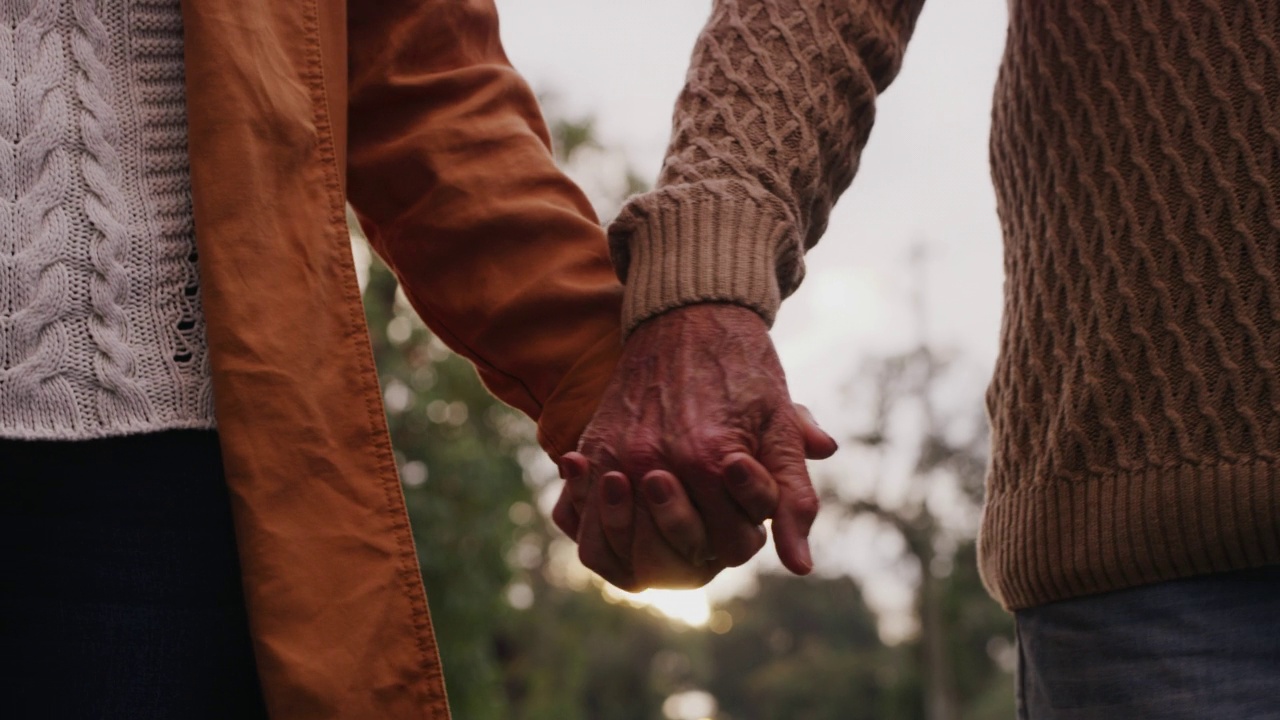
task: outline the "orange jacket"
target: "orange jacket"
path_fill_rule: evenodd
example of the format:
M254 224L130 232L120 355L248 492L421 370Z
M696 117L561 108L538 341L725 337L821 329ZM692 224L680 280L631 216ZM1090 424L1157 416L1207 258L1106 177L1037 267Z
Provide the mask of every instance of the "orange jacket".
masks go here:
M448 714L439 661L387 432L344 221L344 203L350 199L375 246L398 274L411 300L431 329L475 364L495 394L539 420L539 439L553 455L575 446L619 353L620 288L608 260L604 236L584 196L554 167L546 129L533 96L503 55L493 0L183 0L192 182L203 297L214 377L216 410L232 498L259 671L273 720L446 718Z

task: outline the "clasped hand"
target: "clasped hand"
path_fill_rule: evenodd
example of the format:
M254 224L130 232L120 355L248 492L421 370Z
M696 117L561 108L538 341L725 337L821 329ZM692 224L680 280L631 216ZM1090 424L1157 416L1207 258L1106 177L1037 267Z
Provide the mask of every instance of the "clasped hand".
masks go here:
M771 519L776 549L783 565L796 574L807 574L813 566L807 538L819 506L804 460L830 457L837 444L815 424L805 408L791 402L784 375L763 320L751 310L728 304L701 304L674 310L644 322L627 338L620 363L578 451L566 454L558 463L566 483L552 516L559 527L578 542L581 562L621 589L700 587L725 568L744 564L766 544L764 521Z

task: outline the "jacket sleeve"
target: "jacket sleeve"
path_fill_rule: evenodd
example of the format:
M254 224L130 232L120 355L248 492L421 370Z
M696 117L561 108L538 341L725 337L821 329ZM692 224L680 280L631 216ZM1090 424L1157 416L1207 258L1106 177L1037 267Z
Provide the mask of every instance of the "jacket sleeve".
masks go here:
M397 275L412 306L443 341L475 364L484 383L496 396L539 421L539 442L555 457L575 447L616 364L620 346L621 287L610 263L604 232L584 194L555 167L548 132L533 93L508 62L500 42L497 13L492 0L383 0L348 4L349 77L348 197L374 247Z
M673 133L658 183L653 191L631 199L608 231L618 275L625 280L624 327L628 332L645 319L683 305L711 301L735 303L753 309L771 323L782 300L795 290L804 276L803 255L824 233L830 208L851 182L873 122L876 99L897 74L924 0L715 0L711 18L698 39L684 89L676 104Z

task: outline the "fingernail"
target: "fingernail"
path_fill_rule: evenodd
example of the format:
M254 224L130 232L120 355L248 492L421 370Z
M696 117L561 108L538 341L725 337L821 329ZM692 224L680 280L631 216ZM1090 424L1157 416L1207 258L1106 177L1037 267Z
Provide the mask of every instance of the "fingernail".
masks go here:
M815 428L827 439L829 443L838 447L837 441L824 429L817 422L810 414L809 419L813 427Z
M606 503L612 506L620 505L626 498L628 488L626 478L618 473L607 473L603 479L603 489Z
M726 474L727 478L732 485L738 486L742 486L747 484L749 480L749 475L742 462L735 462L726 467Z
M663 480L656 478L650 478L645 483L644 490L650 502L655 505L661 505L666 503L670 498L670 494L669 489Z
M813 569L813 562L809 545L807 541L806 542L802 542L799 548L799 559L801 564L807 573Z
M797 409L811 425L824 435L831 444L838 447L837 441L827 432L823 429L809 409L805 406L801 405L796 405Z

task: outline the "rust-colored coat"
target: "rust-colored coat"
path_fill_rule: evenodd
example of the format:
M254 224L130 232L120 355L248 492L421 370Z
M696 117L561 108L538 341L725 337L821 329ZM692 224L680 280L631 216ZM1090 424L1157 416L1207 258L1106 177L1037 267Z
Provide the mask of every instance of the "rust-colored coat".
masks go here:
M510 67L501 48L493 0L183 0L192 180L202 288L214 374L216 409L234 511L259 673L273 720L447 718L440 665L387 433L344 221L344 201L351 200L378 251L394 267L416 308L435 332L476 363L485 382L501 398L538 419L542 444L555 455L573 446L595 405L618 353L620 289L608 261L604 238L586 199L554 166L544 125L530 90Z

